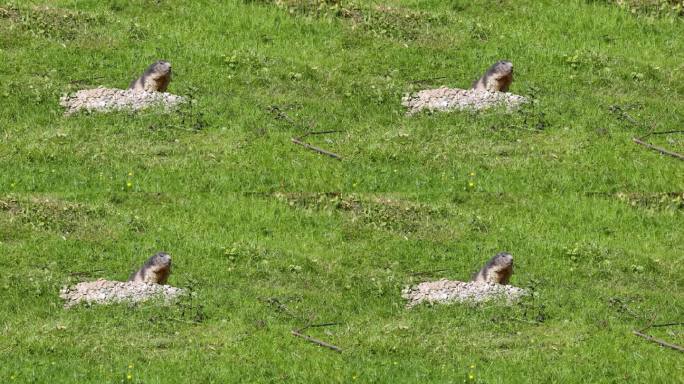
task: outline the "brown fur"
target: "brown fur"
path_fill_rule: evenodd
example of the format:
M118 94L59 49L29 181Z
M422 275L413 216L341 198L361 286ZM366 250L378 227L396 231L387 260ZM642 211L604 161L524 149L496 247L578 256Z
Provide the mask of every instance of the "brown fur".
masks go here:
M171 80L171 63L164 61L157 61L149 66L141 76L130 84L128 89L139 91L156 92L165 92Z
M503 252L496 255L488 261L482 269L473 276L472 280L473 282L486 283L508 284L508 283L513 272L513 256L507 253Z
M165 284L171 272L171 256L163 252L160 252L149 258L141 268L130 276L128 281L133 282L141 282L150 283Z
M497 91L507 92L513 80L513 66L511 62L507 61L498 61L489 68L484 75L473 83L472 89L477 90L484 90L492 92L499 92Z

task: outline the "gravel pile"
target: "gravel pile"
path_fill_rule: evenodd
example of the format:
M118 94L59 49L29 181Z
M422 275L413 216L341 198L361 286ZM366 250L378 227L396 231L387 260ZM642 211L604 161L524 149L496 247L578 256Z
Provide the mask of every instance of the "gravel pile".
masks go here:
M510 111L527 102L526 97L504 92L492 92L477 90L469 90L441 87L443 88L424 90L412 95L405 96L402 100L402 105L408 108L408 114L410 115L425 109L432 111L469 110L483 110L494 106L503 105Z
M60 292L60 297L66 301L65 306L67 308L71 307L81 302L92 304L105 304L121 302L140 302L155 298L162 298L166 302L179 296L185 294L185 290L167 285L162 285L150 283L109 281L102 279L90 282L83 282L71 287L65 287Z
M504 299L509 305L528 293L524 290L513 286L489 283L481 283L452 281L444 279L436 281L421 283L414 287L408 287L402 291L402 297L408 300L407 309L424 302L431 303L478 303L488 301L494 299Z
M70 115L81 110L91 111L106 112L121 110L130 110L137 111L155 105L160 105L170 109L185 101L184 97L162 92L150 92L131 90L127 90L104 88L100 88L81 90L70 96L69 95L63 96L60 100L60 105L66 108L65 115Z

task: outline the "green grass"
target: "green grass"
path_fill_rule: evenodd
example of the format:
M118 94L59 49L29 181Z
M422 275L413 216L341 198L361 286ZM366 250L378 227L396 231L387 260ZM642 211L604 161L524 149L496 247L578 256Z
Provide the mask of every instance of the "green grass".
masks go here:
M681 354L631 335L632 328L684 320L684 163L634 144L630 139L651 131L681 130L684 106L684 26L682 17L632 14L607 2L385 0L358 2L287 1L279 7L271 1L59 0L0 2L0 382L120 383L298 382L683 383ZM535 290L535 295L515 306L422 306L407 311L399 292L406 285L437 278L465 279L493 254L506 249L517 260L513 284ZM193 295L167 308L155 303L62 309L59 288L95 278L122 279L159 249L171 253L175 264L170 284L192 290ZM407 92L438 86L466 87L494 61L505 58L514 62L517 77L510 91L533 98L532 104L513 114L499 112L406 115L399 99ZM59 96L98 85L123 88L157 58L171 61L175 71L169 92L193 98L191 104L174 113L63 114ZM340 322L307 332L344 349L341 355L290 336L290 330L310 323ZM342 131L306 137L311 143L344 156L340 162L292 144L289 139L311 130ZM650 135L649 142L684 153L684 134ZM684 345L682 325L648 330L656 337ZM618 110L626 111L638 124L620 118Z

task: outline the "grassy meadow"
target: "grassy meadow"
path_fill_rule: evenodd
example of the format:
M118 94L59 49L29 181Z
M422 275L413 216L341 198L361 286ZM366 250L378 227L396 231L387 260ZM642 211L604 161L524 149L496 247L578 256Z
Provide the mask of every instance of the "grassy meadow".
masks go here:
M632 143L632 137L684 154L684 17L673 12L632 12L609 1L483 0L327 0L105 0L0 0L0 382L7 383L224 383L228 382L359 383L684 383L683 354L632 335L634 328L684 321L684 162ZM518 304L422 306L407 310L400 293L404 286L442 278L465 280L496 252L507 250L514 256L516 268L511 283L534 293ZM63 286L101 278L121 281L159 249L172 254L174 266L169 283L193 293L168 307L154 302L135 305L81 306L65 311L58 293ZM192 100L172 114L153 109L138 113L81 113L65 118L60 96L96 86L123 88L158 58L172 62L174 75L168 91ZM465 88L500 58L512 61L516 69L511 91L532 101L518 111L427 113L407 117L400 98L407 93L443 86ZM650 327L649 335L684 346L684 325ZM291 335L291 330L320 322L337 324L306 329L306 334L343 348L340 354ZM312 131L335 131L306 136L304 141L341 155L341 162L290 142Z

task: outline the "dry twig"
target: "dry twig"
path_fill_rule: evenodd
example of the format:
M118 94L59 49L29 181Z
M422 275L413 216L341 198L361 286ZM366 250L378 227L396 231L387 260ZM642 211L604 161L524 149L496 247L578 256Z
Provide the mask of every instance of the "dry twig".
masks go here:
M663 148L659 147L653 145L643 141L638 138L634 137L636 138L631 139L636 143L656 151L661 153L667 155L677 158L681 160L684 160L684 155L680 154L676 152L669 151Z
M650 326L652 327L663 327L680 325L684 325L684 322L675 322L674 323L670 323L654 324Z
M301 332L306 329L310 328L319 327L331 326L335 325L339 325L341 323L335 322L331 322L329 323L313 324L309 324L302 328L297 331Z
M299 330L292 330L291 333L295 336L300 337L310 342L337 352L340 353L342 352L342 349L336 346L322 341L301 333L300 332Z
M650 135L666 134L683 133L684 133L684 130L672 130L670 131L654 131L650 132L646 135L642 137L642 139Z
M664 131L655 131L652 130L640 138L634 137L632 139L635 143L669 156L684 160L684 155L676 152L670 151L660 147L655 146L642 140L643 139L651 135L657 134L661 134L680 133L684 132L680 130ZM636 126L641 127L647 127L642 123L641 123L631 116L619 106L614 105L609 108L611 112L615 113L621 118L627 121Z
M306 132L303 136L299 137L292 137L291 140L294 143L302 146L306 148L314 151L334 158L338 160L342 160L342 157L336 153L330 152L302 141L302 137L303 138L310 135L325 134L329 133L342 132L337 130L329 130L325 131L310 131ZM268 107L269 112L277 119L281 119L296 127L303 127L303 125L296 122L291 118L277 106L273 105Z
M684 347L674 344L669 343L665 341L661 340L635 330L633 330L633 334L634 334L641 337L645 339L661 345L662 346L677 350L681 352L684 352Z
M291 139L293 143L297 144L314 151L325 155L329 156L338 160L342 160L341 156L335 153L331 152L325 150L311 145L302 141L299 138L293 137Z

